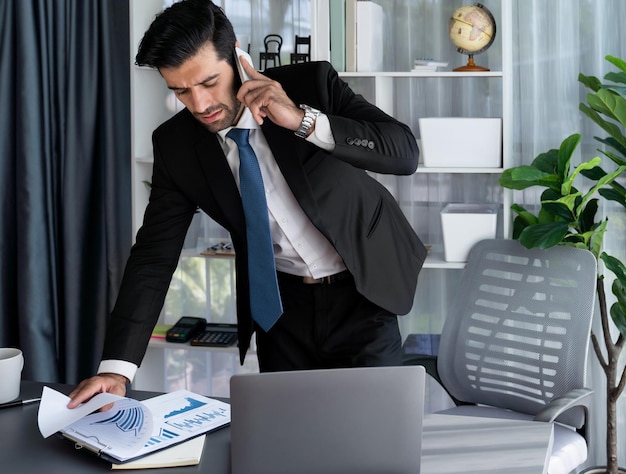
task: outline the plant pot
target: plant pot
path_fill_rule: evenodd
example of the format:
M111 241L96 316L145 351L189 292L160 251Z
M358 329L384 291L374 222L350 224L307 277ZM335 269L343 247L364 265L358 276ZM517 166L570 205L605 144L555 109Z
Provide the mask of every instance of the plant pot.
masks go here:
M607 473L606 468L605 466L593 466L595 467L591 467L587 468L580 472L580 474L605 474ZM620 467L619 469L618 467L618 474L626 474L626 469Z

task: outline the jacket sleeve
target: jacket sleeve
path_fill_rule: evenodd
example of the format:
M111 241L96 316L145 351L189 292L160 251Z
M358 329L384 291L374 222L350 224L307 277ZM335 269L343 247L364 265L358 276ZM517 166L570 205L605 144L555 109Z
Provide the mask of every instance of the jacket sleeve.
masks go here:
M409 127L387 114L358 94L354 93L347 83L343 81L328 61L302 63L299 68L278 68L266 71L281 83L290 97L298 104L303 103L319 109L328 116L336 148L331 152L334 157L359 168L378 173L402 175L414 174L418 164L419 152L415 138ZM296 69L298 80L294 81L292 75Z
M153 329L157 321L168 290L172 275L176 268L186 232L197 207L171 182L168 170L160 156L157 138L153 137L154 153L154 164L150 198L144 217L144 222L137 234L136 242L132 248L124 273L118 296L108 324L103 353L103 360L113 359L124 360L140 365Z

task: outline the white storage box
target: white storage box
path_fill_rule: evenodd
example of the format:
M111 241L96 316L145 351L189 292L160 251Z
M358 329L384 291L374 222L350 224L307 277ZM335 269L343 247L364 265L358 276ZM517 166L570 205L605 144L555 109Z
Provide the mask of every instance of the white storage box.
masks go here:
M419 118L423 162L425 167L462 167L497 168L501 166L502 146L502 126L500 118L471 118L451 117Z
M441 212L441 217L444 245L444 257L447 262L466 262L469 251L479 241L496 237L497 221L497 206L486 204L460 204L452 203L446 205Z

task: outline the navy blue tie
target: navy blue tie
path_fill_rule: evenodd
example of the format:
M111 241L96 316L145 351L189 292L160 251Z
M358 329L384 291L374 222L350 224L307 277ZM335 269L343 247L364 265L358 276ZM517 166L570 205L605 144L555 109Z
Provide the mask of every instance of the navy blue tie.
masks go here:
M262 176L256 156L248 140L250 130L233 128L227 134L238 146L240 161L239 173L241 194L245 217L248 254L248 267L251 313L254 320L267 332L271 328L281 315L283 311L278 287L273 248L269 224L268 210Z

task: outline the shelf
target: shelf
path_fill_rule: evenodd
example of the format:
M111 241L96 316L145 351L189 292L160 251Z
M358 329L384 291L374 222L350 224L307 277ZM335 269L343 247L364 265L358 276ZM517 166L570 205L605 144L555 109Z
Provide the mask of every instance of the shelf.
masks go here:
M487 77L503 77L503 71L467 72L439 71L382 71L380 72L339 72L340 77L380 78L384 77L395 78L412 78L410 77L420 78L429 77L438 78Z
M235 253L230 254L207 254L200 252L193 248L188 249L183 249L181 253L181 257L205 258L216 259L221 259L234 260L235 256Z
M439 173L448 174L452 173L469 174L500 174L504 172L504 168L486 168L466 167L462 168L452 167L425 167L422 163L417 167L416 173L431 173L435 174Z
M173 343L160 339L151 338L148 345L151 348L156 348L172 350L196 350L227 353L240 354L237 346L222 347L200 346L193 346L188 343Z

